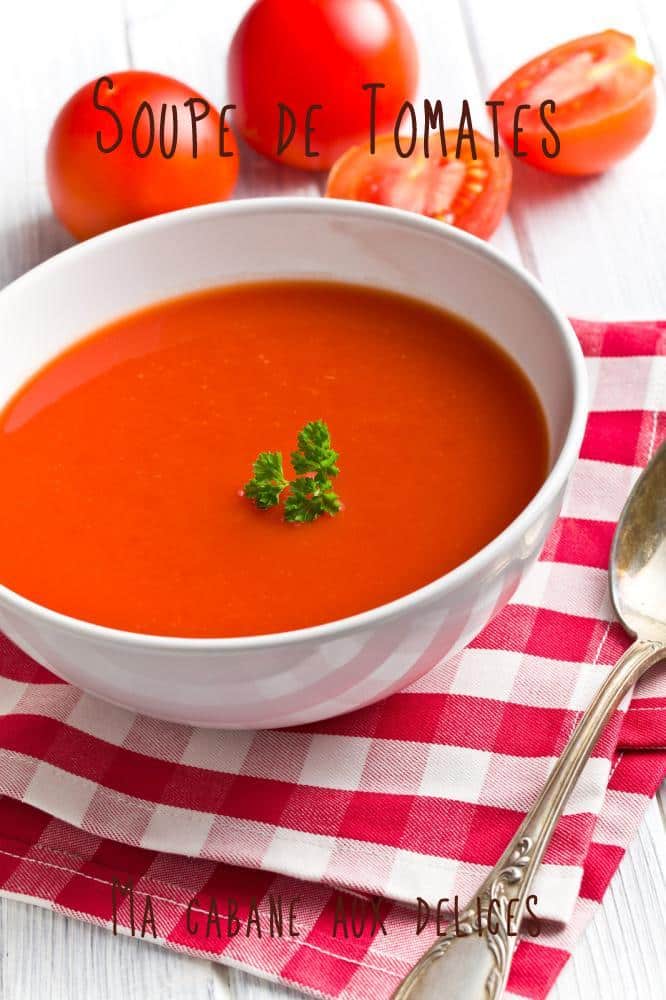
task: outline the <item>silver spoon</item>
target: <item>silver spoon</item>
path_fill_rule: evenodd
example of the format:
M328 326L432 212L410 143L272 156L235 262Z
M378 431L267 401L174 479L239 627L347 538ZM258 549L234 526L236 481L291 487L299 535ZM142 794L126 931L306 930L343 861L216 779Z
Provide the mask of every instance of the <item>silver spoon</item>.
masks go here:
M480 886L476 897L459 913L457 923L427 951L397 989L392 1000L497 1000L504 991L518 938L516 932L522 920L535 875L568 798L605 725L625 694L650 667L666 657L666 441L637 481L624 508L614 535L610 563L610 590L614 609L623 627L635 640L609 673L579 723L538 798L494 868Z

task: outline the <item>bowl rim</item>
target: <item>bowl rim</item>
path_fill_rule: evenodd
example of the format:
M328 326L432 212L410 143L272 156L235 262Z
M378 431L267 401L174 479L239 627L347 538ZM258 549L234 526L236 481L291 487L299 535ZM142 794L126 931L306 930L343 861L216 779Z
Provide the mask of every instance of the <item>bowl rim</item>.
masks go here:
M461 564L427 584L389 602L351 616L295 630L247 636L215 638L179 637L129 631L96 624L51 609L19 594L0 583L0 600L47 623L88 638L173 653L196 652L236 653L336 639L383 623L449 594L514 546L519 537L551 504L565 484L580 450L587 417L587 375L582 351L569 320L558 309L540 284L524 267L513 263L494 247L467 232L420 215L400 209L341 199L294 196L248 198L197 206L148 218L117 228L70 247L30 269L0 291L1 299L18 293L45 270L53 270L84 257L103 245L121 245L143 231L176 228L181 224L230 215L292 213L373 219L423 232L458 245L483 258L503 272L509 280L522 285L534 297L559 334L564 347L572 390L572 409L564 442L542 486L515 518L483 548Z

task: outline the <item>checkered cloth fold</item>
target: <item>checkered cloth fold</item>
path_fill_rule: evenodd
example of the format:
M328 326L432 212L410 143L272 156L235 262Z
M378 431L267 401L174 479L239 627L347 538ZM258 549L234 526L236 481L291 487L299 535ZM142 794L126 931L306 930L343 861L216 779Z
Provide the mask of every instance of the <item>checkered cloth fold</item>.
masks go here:
M133 883L135 930L140 934L146 894L150 896L156 936L169 948L233 963L315 994L351 1000L387 997L433 937L433 924L417 935L414 901L471 896L517 827L601 680L628 643L609 606L606 569L614 523L630 487L666 432L666 323L575 324L587 359L593 405L582 450L563 509L540 560L507 608L469 647L387 701L339 718L286 731L218 733L160 722L106 705L55 678L0 637L0 891L109 927L114 919L112 882ZM657 667L617 712L602 737L557 828L536 885L541 934L520 943L508 988L514 995L544 998L601 898L666 769L666 671ZM384 897L377 908L387 933L371 914L358 938L351 932L351 913L360 914L369 893ZM117 895L116 921L119 931L130 930L130 900ZM266 931L281 900L285 922L282 936ZM293 902L296 937L287 931L289 902Z

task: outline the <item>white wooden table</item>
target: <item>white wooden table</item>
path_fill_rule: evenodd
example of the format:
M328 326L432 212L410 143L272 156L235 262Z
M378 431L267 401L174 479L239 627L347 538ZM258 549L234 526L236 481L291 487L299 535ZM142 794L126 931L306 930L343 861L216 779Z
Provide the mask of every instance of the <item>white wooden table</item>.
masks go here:
M666 5L663 0L559 0L553 5L524 0L402 0L421 49L423 93L456 109L463 96L471 100L477 128L488 131L480 102L494 85L524 60L560 41L611 26L637 36L641 52L659 66L662 105L654 131L639 152L602 179L566 181L518 167L511 212L494 241L507 255L526 264L572 316L596 318L666 318L666 107L663 103L666 56ZM60 104L84 81L130 66L161 71L180 78L222 105L226 47L250 0L18 0L4 8L0 34L0 116L3 142L0 157L0 286L71 242L50 214L43 173L44 149L49 126ZM163 1000L229 1000L297 997L290 991L208 962L187 959L21 903L0 900L0 1000L98 1000L159 998ZM651 806L639 835L614 878L608 896L551 995L558 1000L656 1000L666 995L666 795ZM246 155L239 197L281 192L318 194L320 181Z

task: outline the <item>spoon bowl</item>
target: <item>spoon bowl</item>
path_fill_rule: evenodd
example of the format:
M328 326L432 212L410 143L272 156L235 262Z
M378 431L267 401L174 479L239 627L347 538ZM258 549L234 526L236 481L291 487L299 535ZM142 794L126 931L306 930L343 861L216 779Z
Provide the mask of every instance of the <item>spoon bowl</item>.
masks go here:
M666 643L666 442L659 449L641 476L623 509L614 538L610 562L610 591L614 609L628 634Z

